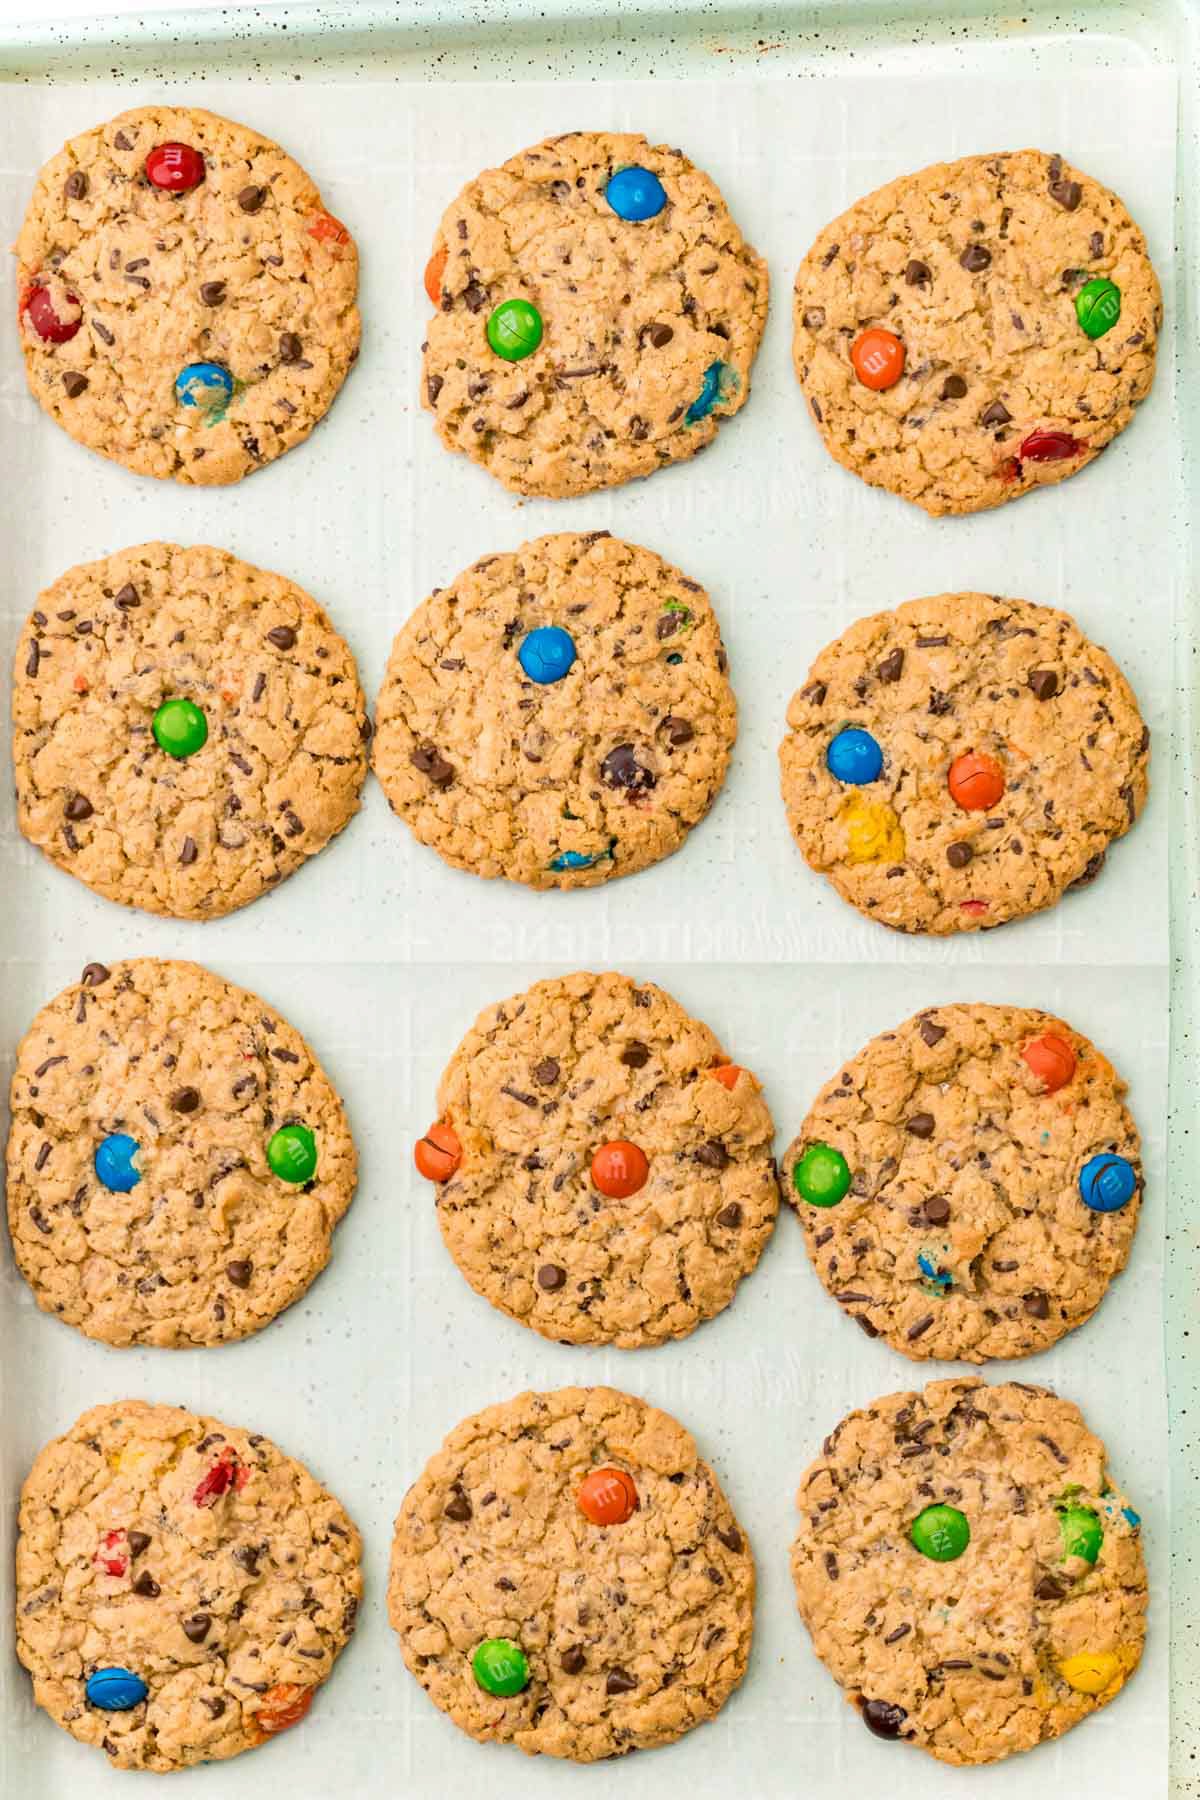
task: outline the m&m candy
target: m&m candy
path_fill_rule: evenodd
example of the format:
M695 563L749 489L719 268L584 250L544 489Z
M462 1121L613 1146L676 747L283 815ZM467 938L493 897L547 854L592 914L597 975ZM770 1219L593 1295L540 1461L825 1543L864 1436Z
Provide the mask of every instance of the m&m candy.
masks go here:
M648 1179L649 1163L643 1151L636 1145L625 1140L615 1140L601 1146L594 1154L591 1165L592 1180L598 1191L608 1197L619 1199L629 1198L643 1187Z
M1092 1696L1100 1695L1121 1671L1121 1660L1114 1652L1084 1652L1065 1659L1058 1665L1061 1676L1073 1690Z
M743 1071L741 1066L730 1063L726 1063L713 1066L707 1073L728 1090L732 1091L735 1087L739 1076Z
M1137 1177L1131 1164L1123 1157L1114 1153L1095 1155L1085 1163L1078 1178L1079 1191L1083 1201L1091 1210L1105 1213L1119 1211L1132 1199L1137 1190Z
M150 151L145 161L145 174L150 184L164 191L177 194L191 190L204 180L206 170L203 155L192 146L177 141L170 141L159 145Z
M1019 445L1018 458L1036 462L1048 462L1067 459L1082 453L1087 445L1066 432L1054 430L1034 430ZM1016 474L1020 473L1019 459Z
M74 311L75 317L62 317L57 310L54 299L46 286L38 285L29 290L25 297L22 310L36 333L43 341L58 344L72 340L82 326L82 311L77 296L69 292L65 293L62 303Z
M970 1540L970 1528L966 1516L956 1508L943 1504L936 1504L925 1508L912 1523L909 1534L911 1542L921 1554L937 1562L954 1561L966 1551Z
M794 1166L792 1180L797 1193L810 1204L820 1207L830 1207L838 1204L849 1190L851 1179L849 1167L843 1154L822 1142L810 1146Z
M436 1121L414 1147L414 1161L418 1171L424 1178L438 1182L448 1180L460 1165L463 1153L461 1141L450 1125Z
M448 249L443 246L433 253L426 266L424 274L424 285L426 293L432 304L440 305L442 280L448 260Z
M125 1711L134 1708L148 1697L148 1685L140 1676L122 1667L115 1666L97 1669L88 1677L85 1688L87 1700L92 1705L106 1711Z
M311 1707L315 1691L313 1686L290 1683L279 1683L269 1688L263 1697L261 1706L253 1718L253 1724L262 1737L274 1735L295 1725L306 1716Z
M605 200L617 216L628 222L643 222L654 217L663 210L667 202L666 192L659 178L652 172L640 166L630 166L616 171L605 186Z
M543 338L543 322L537 309L525 299L511 299L503 302L494 309L487 322L486 333L489 345L496 354L505 360L514 362L526 358L537 350Z
M1069 1044L1055 1034L1046 1034L1029 1042L1021 1052L1022 1059L1036 1078L1041 1081L1045 1094L1051 1094L1066 1086L1074 1077L1077 1065L1075 1053Z
M687 425L696 424L708 415L718 403L721 398L721 386L725 365L719 361L709 364L705 371L700 392L687 409L684 421Z
M1065 1556L1077 1556L1094 1565L1097 1560L1103 1540L1103 1528L1099 1517L1092 1509L1076 1504L1071 1504L1059 1510L1059 1525Z
M570 670L576 659L576 647L570 634L560 626L537 627L525 637L518 650L518 660L524 673L537 684L546 685L562 679Z
M207 741L208 729L206 717L202 709L189 700L182 698L173 698L159 706L153 717L152 730L158 746L175 759L184 759L198 752Z
M1002 767L995 759L982 753L971 752L954 759L948 774L948 787L952 798L962 810L988 810L999 802L1005 791L1005 779Z
M113 1133L102 1140L94 1154L93 1163L97 1179L111 1192L129 1193L141 1180L141 1174L132 1161L139 1148L137 1140L126 1133Z
M880 745L870 733L858 727L848 727L838 732L831 741L826 752L827 767L836 780L846 784L861 785L872 783L879 778L883 767L883 755Z
M1116 283L1104 276L1087 281L1081 288L1075 298L1076 317L1081 328L1089 338L1096 339L1106 334L1119 321L1121 310L1121 292Z
M901 378L905 364L905 349L900 339L889 331L875 326L864 331L855 339L850 352L851 362L859 382L871 390L880 391L890 388Z
M547 866L552 872L561 872L589 868L610 857L612 853L611 846L608 850L595 853L587 853L567 850L559 853Z
M522 1691L528 1684L530 1678L528 1661L520 1646L511 1639L495 1638L485 1640L478 1646L472 1657L472 1670L476 1683L485 1691L498 1697L511 1697Z
M273 1134L267 1145L267 1161L273 1172L281 1179L294 1184L306 1183L316 1174L318 1157L314 1134L308 1127L300 1124L290 1124L282 1127Z
M581 1483L576 1496L579 1509L590 1522L598 1526L610 1526L625 1523L639 1507L639 1499L633 1478L626 1472L612 1467L604 1467L590 1472Z
M855 795L848 798L842 810L842 816L846 829L846 859L852 866L882 861L892 863L902 862L906 854L906 842L900 819L892 807L884 802L872 802L861 796Z
M176 397L183 406L219 414L223 412L234 392L234 378L223 365L211 362L197 362L184 367L176 377L175 386Z

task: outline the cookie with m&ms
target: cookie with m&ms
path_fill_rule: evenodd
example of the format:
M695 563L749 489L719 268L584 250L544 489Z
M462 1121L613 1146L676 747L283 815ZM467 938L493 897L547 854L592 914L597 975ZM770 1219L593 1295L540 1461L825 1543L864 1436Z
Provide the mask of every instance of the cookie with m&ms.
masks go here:
M16 246L18 327L30 389L42 408L77 441L139 474L201 485L232 483L304 441L332 403L358 353L357 251L347 228L328 213L312 180L281 147L251 129L203 110L163 105L131 110L70 140L41 170Z
M8 1221L16 1263L42 1309L94 1339L116 1346L197 1347L244 1339L302 1296L330 1258L333 1232L355 1194L356 1152L341 1100L307 1043L270 1004L193 963L145 958L106 965L96 962L38 1013L16 1053L7 1154Z
M545 1393L527 1392L466 1419L452 1431L406 1495L394 1528L387 1607L406 1665L437 1707L473 1738L583 1763L667 1744L717 1714L745 1674L753 1629L755 1574L752 1552L712 1469L701 1458L691 1434L667 1414L614 1389L573 1387Z
M1091 1316L1128 1259L1140 1211L1142 1176L1138 1130L1124 1103L1126 1085L1103 1054L1086 1038L1052 1014L1026 1007L958 1004L927 1010L873 1039L826 1082L781 1162L784 1191L802 1222L809 1259L828 1292L869 1336L914 1359L983 1361L1042 1352Z
M990 1763L1058 1737L1115 1699L1142 1657L1148 1594L1138 1515L1108 1473L1105 1446L1088 1428L1077 1407L1045 1388L966 1378L884 1396L839 1422L802 1478L796 1497L800 1520L790 1559L796 1597L814 1647L868 1731L903 1758L906 1744L954 1766Z
M362 1591L360 1534L340 1503L307 1469L259 1434L169 1405L127 1400L93 1408L38 1454L21 1492L16 1553L16 1650L33 1683L33 1698L57 1724L104 1755L113 1769L165 1772L232 1757L294 1727L320 1734L320 1707L302 1724L352 1632Z
M396 638L377 704L373 765L392 808L420 840L455 867L489 878L501 876L537 888L586 888L644 868L675 851L708 810L724 782L738 719L719 627L704 589L651 551L595 531L534 539L514 552L485 557L422 603Z
M822 230L800 266L794 289L794 365L813 421L830 455L855 474L939 516L993 507L1080 471L1127 425L1152 386L1163 302L1144 236L1116 194L1055 155L1026 150L941 163L893 181L860 201Z
M423 283L434 310L423 347L421 397L446 448L468 455L516 493L559 498L611 487L693 456L715 439L720 423L744 405L769 303L767 265L743 238L714 182L683 154L634 133L577 132L544 141L470 181L442 216Z
M1133 826L1147 797L1150 738L1129 683L1107 652L1087 639L1068 614L1029 602L969 592L917 599L858 621L819 655L790 703L780 756L783 796L792 832L807 862L867 917L902 931L939 935L988 928L1044 909L1098 874L1110 845Z
M271 889L324 847L356 813L366 772L366 711L352 653L312 597L283 576L257 569L218 549L150 542L71 569L44 591L18 639L13 684L13 752L19 828L54 863L108 899L174 917L206 920L228 913Z
M684 1336L730 1303L741 1279L754 1269L773 1228L778 1206L771 1116L754 1073L727 1058L714 1034L661 989L617 974L580 973L544 981L485 1010L458 1047L438 1086L437 1121L415 1145L416 1169L435 1184L438 1222L449 1252L474 1290L512 1318L555 1341L637 1348Z

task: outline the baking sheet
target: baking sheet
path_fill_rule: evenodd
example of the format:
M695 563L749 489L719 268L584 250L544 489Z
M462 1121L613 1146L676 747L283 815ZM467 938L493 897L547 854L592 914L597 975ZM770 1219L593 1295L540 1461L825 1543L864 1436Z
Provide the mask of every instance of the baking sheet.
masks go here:
M699 1793L831 1794L860 1781L911 1797L957 1793L964 1778L868 1738L814 1658L793 1610L786 1563L795 1481L826 1430L849 1407L933 1374L852 1333L817 1288L790 1217L734 1308L681 1344L640 1354L573 1351L537 1340L474 1298L442 1252L427 1188L411 1174L411 1141L431 1117L437 1074L479 1007L556 968L609 965L662 980L766 1080L783 1147L837 1056L916 1008L950 999L1005 1000L1057 1009L1100 1042L1128 1075L1146 1144L1149 1199L1130 1270L1087 1329L1012 1373L1056 1386L1082 1404L1145 1519L1154 1595L1147 1660L1122 1701L1058 1747L966 1778L982 1794L1166 1794L1166 1438L1161 1297L1167 994L1165 754L1146 816L1097 884L1040 918L952 944L900 938L862 921L804 868L784 824L774 761L787 699L819 648L856 615L922 593L972 586L1066 606L1122 661L1164 750L1172 677L1175 449L1170 324L1154 393L1132 430L1077 482L988 516L936 523L849 478L827 459L803 413L789 362L791 273L821 223L881 180L941 157L1030 143L1059 150L1120 191L1148 233L1170 307L1175 86L1168 70L1064 80L887 80L469 90L327 86L300 111L286 89L208 83L186 96L275 133L300 155L363 249L364 357L313 443L233 490L199 492L141 482L73 447L27 398L7 312L0 333L0 460L21 475L19 505L10 497L0 645L4 666L37 590L72 563L154 536L216 542L308 585L350 641L372 699L393 633L423 595L478 556L547 530L607 528L656 549L708 586L724 627L743 723L734 769L714 812L679 855L644 875L583 894L535 895L451 872L392 819L376 787L343 839L265 902L203 928L121 912L53 870L14 836L10 795L0 800L0 1048L8 1056L34 1009L94 956L191 955L264 993L308 1034L346 1098L363 1155L362 1185L329 1270L302 1305L249 1343L206 1353L108 1352L42 1317L6 1258L3 1283L4 1493L11 1498L37 1446L92 1402L138 1393L206 1408L266 1430L334 1487L367 1533L369 1589L362 1625L306 1730L206 1778L209 1791L439 1795L506 1778L542 1794L615 1778L634 1799L679 1782ZM711 1727L611 1772L582 1772L474 1747L435 1712L403 1670L381 1610L391 1518L409 1480L461 1415L524 1387L605 1380L676 1411L714 1462L758 1552L762 1593L749 1681ZM424 257L442 207L474 172L544 133L611 124L683 144L710 170L773 271L774 303L750 404L701 459L638 486L570 503L518 503L472 466L443 452L415 401ZM36 165L72 132L158 92L8 89L0 122L0 214L15 232ZM5 1791L33 1800L130 1786L32 1710L25 1676L7 1659L0 1668L0 1704L10 1724Z

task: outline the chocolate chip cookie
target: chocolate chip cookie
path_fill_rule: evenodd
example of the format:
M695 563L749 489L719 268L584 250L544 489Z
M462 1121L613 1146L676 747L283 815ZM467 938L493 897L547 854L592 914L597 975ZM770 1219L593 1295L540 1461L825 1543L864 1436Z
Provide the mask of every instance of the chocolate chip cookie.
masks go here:
M691 1434L666 1414L614 1389L598 1387L523 1394L466 1420L453 1431L407 1494L396 1522L387 1607L407 1665L438 1708L477 1740L514 1743L523 1750L586 1762L670 1743L718 1712L745 1673L752 1635L755 1577L751 1551L712 1470L699 1457Z
M952 1005L922 1012L844 1061L818 1096L783 1160L784 1187L803 1225L809 1258L825 1287L866 1332L914 1359L982 1361L1041 1352L1091 1316L1129 1255L1140 1207L1142 1180L1138 1132L1123 1102L1125 1084L1095 1046L1063 1021L1041 1011L1004 1006Z
M545 1336L563 1342L640 1347L686 1335L731 1302L739 1281L753 1270L772 1231L778 1204L771 1117L754 1074L728 1060L714 1035L660 988L616 974L578 974L545 981L484 1011L453 1056L438 1089L439 1120L415 1147L418 1170L437 1183L437 1215L448 1250L473 1288L496 1307Z
M77 441L139 474L197 484L233 483L303 441L330 407L358 352L357 251L348 230L327 212L311 179L279 146L249 128L201 110L166 105L133 109L72 139L41 170L17 244L19 330L30 388L41 406Z
M338 1501L304 1468L264 1437L172 1406L129 1400L93 1408L39 1454L22 1489L16 1557L16 1648L33 1679L34 1698L72 1737L103 1750L113 1768L166 1772L235 1755L302 1721L353 1629L362 1588L360 1535Z
M366 770L366 711L352 653L310 596L286 578L247 565L223 550L151 542L74 568L44 591L18 640L13 687L13 755L20 829L56 864L108 899L175 917L209 920L244 905L295 871L342 829L357 810Z
M333 1230L354 1197L356 1154L341 1101L306 1042L270 1005L194 964L146 958L111 965L88 963L80 979L42 1009L19 1047L11 1091L12 1121L7 1150L7 1216L16 1259L41 1308L106 1344L183 1348L228 1342L259 1330L303 1294L330 1258Z
M676 850L710 807L724 780L738 721L718 624L704 589L652 552L601 533L544 536L511 553L484 558L420 605L395 640L377 707L373 765L393 809L418 837L455 867L490 878L501 876L538 888L585 888L641 869Z
M1108 1476L1104 1444L1088 1430L1078 1408L1044 1388L964 1379L884 1397L838 1424L801 1481L797 1502L802 1521L790 1558L799 1607L816 1650L874 1735L917 1745L941 1761L959 1765L989 1763L1057 1737L1114 1699L1141 1659L1148 1583L1139 1538L1140 1519Z
M822 231L797 272L794 299L794 363L808 406L827 449L842 466L935 514L966 513L997 505L1078 472L1127 426L1152 385L1162 297L1143 235L1115 194L1056 155L1027 151L962 158L895 180L857 203Z
M820 654L788 708L788 731L780 750L783 795L792 832L807 861L863 914L902 931L941 934L987 928L1046 908L1099 873L1109 845L1132 826L1144 805L1148 784L1149 736L1130 686L1108 653L1086 639L1068 614L1021 600L962 592L921 599L859 621Z
M513 492L557 498L608 488L697 454L744 403L768 305L767 265L744 240L714 183L679 150L653 145L636 133L578 132L543 141L469 183L444 213L424 280L434 311L424 347L421 395L445 446L478 461Z

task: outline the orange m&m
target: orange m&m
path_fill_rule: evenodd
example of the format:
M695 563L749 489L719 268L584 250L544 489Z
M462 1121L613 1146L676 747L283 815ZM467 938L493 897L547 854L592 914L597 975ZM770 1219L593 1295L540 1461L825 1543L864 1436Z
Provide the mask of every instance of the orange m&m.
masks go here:
M854 342L850 352L851 362L858 380L867 388L877 391L888 389L899 380L905 365L905 349L900 339L890 332L878 327L873 327L863 331Z
M996 760L982 753L970 752L957 758L951 765L948 776L949 791L956 804L965 810L986 810L996 805L1005 793L1005 779L1002 767Z
M710 1076L720 1082L727 1090L732 1091L736 1085L739 1075L743 1072L741 1066L730 1063L715 1066L709 1070Z
M282 1682L270 1688L263 1697L262 1705L252 1721L262 1736L274 1735L293 1726L305 1717L311 1706L315 1689L309 1686Z
M448 1180L460 1165L463 1153L461 1142L451 1126L441 1122L435 1122L417 1143L414 1150L414 1160L419 1173L427 1179L438 1182Z
M339 245L349 242L350 234L344 224L333 216L323 212L316 212L308 228L308 233L318 241Z
M1034 1076L1042 1082L1046 1094L1054 1093L1071 1081L1076 1071L1077 1059L1071 1046L1061 1038L1052 1034L1047 1034L1028 1043L1021 1052L1022 1057Z
M592 1180L597 1189L608 1197L621 1199L630 1197L641 1189L648 1178L649 1168L648 1160L642 1150L634 1144L623 1140L616 1140L601 1146L594 1154L591 1165Z
M441 284L448 258L448 250L445 245L433 253L426 266L424 274L424 286L431 303L436 306L440 304L441 296Z
M611 1466L590 1471L577 1491L577 1505L590 1522L599 1526L617 1525L626 1522L640 1506L637 1490L631 1475Z

